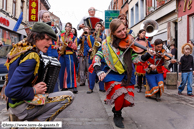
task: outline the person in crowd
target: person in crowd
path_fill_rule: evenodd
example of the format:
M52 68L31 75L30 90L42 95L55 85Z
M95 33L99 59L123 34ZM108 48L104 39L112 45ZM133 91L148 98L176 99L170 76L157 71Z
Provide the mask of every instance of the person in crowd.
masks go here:
M177 59L177 47L176 49L175 44L171 44L170 46L170 50L172 55L174 59ZM170 64L169 69L172 68L172 72L177 72L177 64Z
M192 96L193 96L192 91L192 86L191 88L192 82L192 76L194 73L193 57L191 54L193 49L193 46L191 44L187 43L182 46L182 51L181 51L183 55L180 60L179 71L181 75L182 81L179 87L178 88L178 94L181 95L182 95L182 92L184 89L187 82L187 95Z
M166 58L165 60L165 53L162 53L163 49L163 41L160 39L156 39L154 42L154 47L151 49L157 54L149 54L148 52L141 56L142 60L142 61L144 64L144 68L146 72L146 78L149 85L149 91L148 89L145 93L145 97L147 98L155 96L156 97L156 101L159 101L161 96L164 91L164 82L162 66L164 65L165 68L168 68L169 64L168 60L170 60ZM175 63L176 61L175 59L171 59L170 61L171 63Z
M85 86L86 78L86 77L88 78L89 77L88 68L89 67L88 60L89 54L88 50L93 46L91 44L89 47L88 42L88 37L90 34L90 29L87 25L87 27L84 27L83 30L83 34L79 37L78 42L79 45L81 45L79 51L78 50L79 64L79 68L80 86Z
M45 53L44 54L48 56L57 58L58 60L58 51L57 51L59 47L59 45L54 43L56 42L53 40L52 43L52 45L50 45L47 52ZM39 17L40 21L42 21L44 23L49 24L47 25L51 26L51 22L50 13L46 10L40 10L39 13ZM54 91L54 92L62 90L60 88L59 78L58 77L56 84ZM57 30L53 25L52 28L55 33L56 34L57 34Z
M76 52L78 51L74 51L73 56L73 57L75 64L76 75L78 74L78 70L77 72L79 62L77 56ZM71 32L72 32L75 37L76 37L74 41L76 44L77 47L78 45L77 40L78 42L77 37L77 32L76 28L72 28Z
M71 31L72 27L72 24L69 22L67 22L65 26L65 32L61 34L61 40L62 46L58 49L60 49L60 58L59 60L61 64L61 68L59 73L60 85L62 89L62 90L66 90L74 88L73 89L73 93L77 93L78 92L77 87L76 76L75 63L73 57L73 52L77 50L77 46L75 40L76 38Z
M88 50L90 51L89 52L95 51L97 52L98 48L99 49L101 45L103 40L104 40L103 37L103 35L101 33L102 26L103 26L101 22L97 22L95 26L95 32L91 35L88 37L88 41L89 43L87 44L91 44L92 48ZM94 72L90 73L89 74L89 91L88 89L87 94L89 94L93 93L94 85L95 87L96 77L96 73ZM99 84L99 91L104 92L105 92L104 87L104 82L100 81ZM103 58L101 61L101 68L103 68L105 64L105 60ZM94 58L91 58L91 53L88 60L89 64L89 67L92 63L92 59ZM99 47L95 47L95 49L97 49L97 50L92 50L94 49L94 44L95 46L97 42L98 44L99 42Z
M57 40L56 35L50 26L44 23L37 22L33 26L31 31L27 38L23 40L16 44L14 48L12 49L8 55L8 62L4 65L6 65L9 71L8 76L7 85L5 88L5 94L8 98L8 107L11 111L10 118L11 121L25 120L30 121L53 121L59 113L63 111L66 107L72 103L74 96L71 91L65 91L53 93L45 94L47 90L47 84L43 82L37 82L39 79L40 61L39 52L41 51L45 53L48 49L51 44L52 46L52 40ZM17 51L21 49L23 51ZM42 100L41 102L36 100Z
M128 28L128 20L126 15L125 14L121 14L118 16L118 20L119 18L123 23L124 21L124 23L127 28L127 33L132 35L134 38L136 36L133 30Z
M144 69L144 66L140 64L136 66L136 72L134 73L138 76L137 77L138 91L136 92L140 93L142 89L142 81L144 86L146 85L146 80L145 76L146 72ZM146 45L149 49L151 47L150 42L145 38L146 30L144 29L140 29L142 30L139 30L137 37L138 37L137 40L138 41L142 40L143 42L144 40ZM139 54L141 55L144 53L140 54L142 53Z
M84 20L88 17L94 17L95 15L95 11L96 11L94 7L90 7L88 10L88 12L89 16L84 16L81 20L77 26L77 29L80 30L84 28L85 27Z

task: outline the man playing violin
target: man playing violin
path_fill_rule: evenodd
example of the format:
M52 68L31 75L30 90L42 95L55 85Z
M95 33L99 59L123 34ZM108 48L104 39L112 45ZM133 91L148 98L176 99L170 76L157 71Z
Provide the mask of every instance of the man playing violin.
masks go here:
M163 47L163 41L160 39L156 39L154 43L154 48L152 50L148 50L148 52L142 56L140 60L144 63L144 68L146 71L146 76L148 84L149 84L150 90L146 91L145 94L146 97L151 97L155 95L157 101L159 100L162 94L163 91L164 93L164 82L162 66L164 65L164 67L168 69L169 61L167 60L170 60L165 57L169 55L163 56L166 54L164 53L160 53L164 50ZM176 61L175 59L171 59L170 61L171 63L175 63Z

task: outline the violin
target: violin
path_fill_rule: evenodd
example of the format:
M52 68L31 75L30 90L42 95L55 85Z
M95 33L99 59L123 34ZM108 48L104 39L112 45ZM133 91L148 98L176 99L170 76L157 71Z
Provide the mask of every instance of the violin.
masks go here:
M146 43L146 42L141 40L139 41L135 41L133 45L132 42L133 44L134 38L132 35L128 34L125 39L122 39L119 43L119 47L123 49L126 49L131 43L132 45L131 46L131 47L133 50L134 51L137 53L141 53L147 50Z
M162 49L161 52L157 52L156 55L158 56L162 56L163 54L163 58L166 60L171 60L173 56L172 55L171 53L166 53L166 50L164 49Z

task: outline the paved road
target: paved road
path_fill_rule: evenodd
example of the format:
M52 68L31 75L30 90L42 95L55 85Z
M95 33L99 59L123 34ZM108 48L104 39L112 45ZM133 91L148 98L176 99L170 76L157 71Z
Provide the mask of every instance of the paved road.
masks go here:
M177 90L169 90L165 89L165 93L162 97L160 102L156 102L155 99L148 99L144 97L144 93L139 93L135 92L135 106L131 108L132 107L124 108L123 113L125 129L194 129L194 97L182 96L177 95ZM78 94L75 95L75 99L73 103L59 115L56 119L56 121L63 121L63 129L118 129L114 124L112 120L113 118L113 113L111 112L112 106L104 104L105 93L99 92L97 85L94 90L94 93L90 94L86 94L88 87L86 86L78 87ZM5 108L5 102L0 101L0 117L1 115L0 121L4 121L8 120L8 114Z

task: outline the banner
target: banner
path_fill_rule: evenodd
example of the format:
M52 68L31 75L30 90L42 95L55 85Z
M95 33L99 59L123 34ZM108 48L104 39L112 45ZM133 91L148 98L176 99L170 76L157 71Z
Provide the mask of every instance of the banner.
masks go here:
M109 25L111 21L119 16L120 11L118 10L105 10L105 29L109 29Z
M22 11L14 27L13 31L17 31L23 19L23 13Z
M38 22L38 12L39 6L38 8L39 4L39 0L29 0L29 22Z

